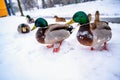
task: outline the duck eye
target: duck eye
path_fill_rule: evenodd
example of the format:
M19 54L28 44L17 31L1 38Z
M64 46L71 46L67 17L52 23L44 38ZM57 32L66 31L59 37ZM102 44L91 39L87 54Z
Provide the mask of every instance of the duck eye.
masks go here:
M79 16L82 18L84 16Z
M79 14L77 14L73 17L76 18L80 17L79 16Z

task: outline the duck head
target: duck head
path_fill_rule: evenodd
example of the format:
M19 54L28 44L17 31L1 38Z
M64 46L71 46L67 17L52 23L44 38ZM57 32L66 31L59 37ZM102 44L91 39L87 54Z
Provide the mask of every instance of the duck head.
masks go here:
M43 28L48 26L48 24L46 20L42 18L37 18L35 21L35 25L33 27L31 31L32 31L38 27Z
M23 32L26 32L26 26L28 25L24 24L21 24L21 28Z
M26 18L30 19L31 17L28 15L26 15Z
M84 24L89 23L89 19L86 13L82 11L79 11L75 13L70 21L65 24L68 24L69 25L76 22L77 23L81 24L80 25Z

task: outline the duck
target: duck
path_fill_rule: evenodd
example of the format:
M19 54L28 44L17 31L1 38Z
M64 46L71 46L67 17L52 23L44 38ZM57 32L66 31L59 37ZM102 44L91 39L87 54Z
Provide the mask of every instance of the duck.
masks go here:
M94 49L99 50L104 50L102 49L107 50L108 50L107 46L107 42L112 38L112 34L110 26L109 27L108 22L104 21L100 21L99 16L100 15L98 10L97 12L96 10L95 19L93 23L90 23L90 19L86 13L82 11L79 11L75 13L70 21L65 24L68 24L69 25L76 22L77 23L81 24L80 25L79 29L77 33L77 39L79 43L85 46L90 46L90 50L96 50Z
M92 14L90 12L88 15L89 22L92 21Z
M35 21L35 23L32 29L30 30L32 31L36 29L38 27L39 28L36 33L36 39L39 43L43 44L47 44L47 46L45 47L49 48L53 48L53 52L57 53L58 52L60 51L60 47L63 41L69 37L72 32L73 27L65 24L56 24L58 23L52 24L48 24L48 23L45 19L40 17L41 18L37 18Z
M54 17L56 22L66 22L66 19L62 17L58 17L56 14Z
M30 26L24 23L22 23L18 25L17 31L20 33L29 33L30 31Z
M33 18L32 18L28 15L26 15L27 21L29 24L34 23L35 22Z
M101 12L97 11L95 13L95 18L93 23L90 23L92 31L93 30L94 30L98 28L100 24L101 25L104 24L105 25L109 25L107 21L100 21L100 13ZM87 17L89 17L89 19L92 18L92 15ZM103 27L105 26L101 26L101 28ZM91 20L90 19L90 21L91 21ZM110 27L109 26L109 28L110 28Z

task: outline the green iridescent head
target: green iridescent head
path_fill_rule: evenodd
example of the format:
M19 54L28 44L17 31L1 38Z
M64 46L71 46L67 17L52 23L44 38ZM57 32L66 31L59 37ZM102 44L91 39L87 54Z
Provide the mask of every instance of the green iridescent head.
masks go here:
M77 12L73 15L72 20L65 24L71 24L75 22L81 24L81 25L84 24L89 23L89 19L86 13L82 11L79 11Z
M21 26L22 28L27 26L25 25L27 24L22 23Z
M30 19L31 18L28 14L26 17L26 18Z
M48 25L47 21L45 19L41 18L37 18L35 21L35 24L33 28L31 29L33 30L37 28L38 27L47 27Z

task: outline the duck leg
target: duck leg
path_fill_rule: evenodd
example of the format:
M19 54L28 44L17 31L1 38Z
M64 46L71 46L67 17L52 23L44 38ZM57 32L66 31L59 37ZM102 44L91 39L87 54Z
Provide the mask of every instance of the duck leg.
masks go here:
M104 50L108 50L107 47L107 43L105 41L103 47Z
M62 44L62 41L59 42L54 44L53 52L59 52L61 44Z
M90 50L93 51L94 49L95 48L91 47Z

